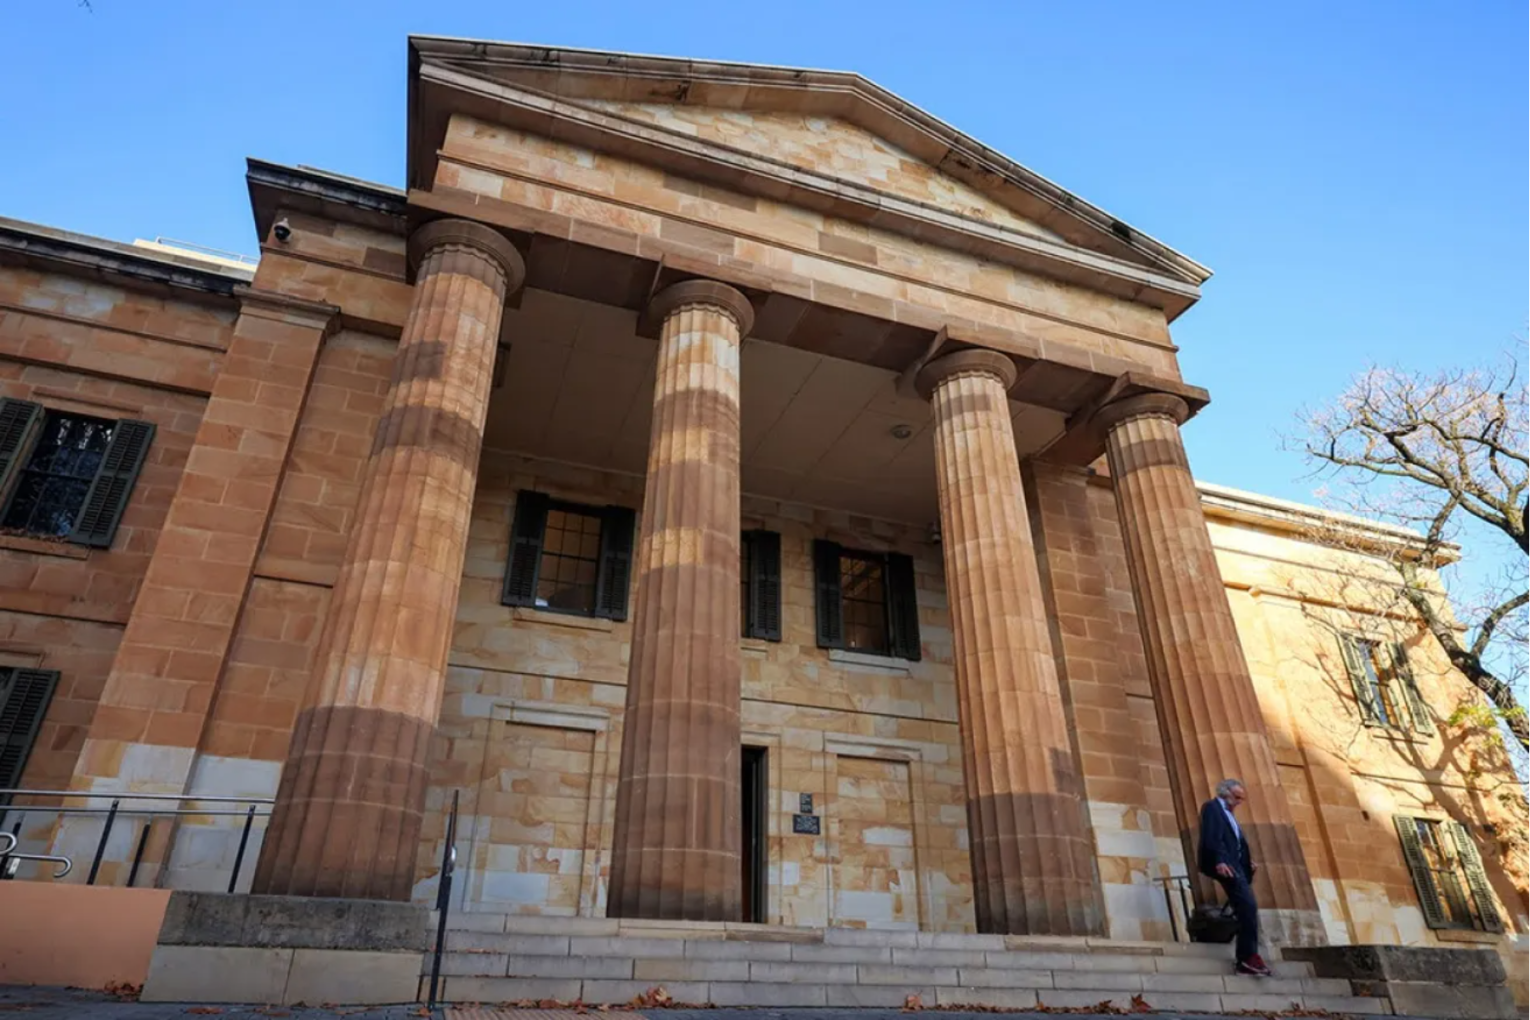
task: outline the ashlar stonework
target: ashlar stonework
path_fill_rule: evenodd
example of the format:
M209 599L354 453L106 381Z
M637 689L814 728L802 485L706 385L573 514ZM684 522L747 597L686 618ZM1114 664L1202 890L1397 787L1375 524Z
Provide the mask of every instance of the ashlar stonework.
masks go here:
M1244 779L1272 942L1484 947L1524 979L1526 805L1500 747L1449 720L1476 693L1385 594L1386 557L1414 535L1195 481L1181 441L1210 396L1180 375L1170 325L1198 299L1209 270L855 75L413 38L406 189L251 159L247 170L259 261L112 242L0 219L0 717L9 728L0 786L73 793L77 807L145 795L185 798L207 814L123 813L100 855L99 882L433 903L451 804L458 804L456 912L1086 937L1133 942L1183 939L1185 906L1217 894L1186 871L1198 804L1224 774ZM56 797L15 794L4 819L31 849L70 854L82 881L102 833L100 815L58 815ZM92 451L82 475L52 483L47 451L68 440Z

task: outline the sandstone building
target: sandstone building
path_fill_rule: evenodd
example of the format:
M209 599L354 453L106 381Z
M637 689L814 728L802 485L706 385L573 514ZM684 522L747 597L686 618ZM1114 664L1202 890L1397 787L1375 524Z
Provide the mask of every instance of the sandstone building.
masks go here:
M1283 943L1492 944L1509 956L1527 926L1523 799L1501 752L1449 718L1474 695L1422 632L1378 595L1407 533L1192 481L1179 433L1210 398L1179 373L1169 324L1199 299L1207 269L856 75L420 38L411 41L407 190L251 159L246 180L260 241L259 265L0 222L0 788L98 793L275 799L241 858L239 813L121 817L106 844L95 881L343 897L432 901L452 794L461 796L457 910L1171 940L1195 808L1222 776L1243 778L1269 933ZM4 828L84 864L95 855L102 816L11 811ZM12 808L59 801L16 794Z

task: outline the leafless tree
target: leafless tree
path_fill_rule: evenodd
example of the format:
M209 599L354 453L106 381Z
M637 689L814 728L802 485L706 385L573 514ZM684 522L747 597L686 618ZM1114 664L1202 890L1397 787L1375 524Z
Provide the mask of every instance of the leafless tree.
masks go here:
M1389 558L1397 573L1397 590L1453 665L1482 692L1523 751L1530 748L1530 727L1516 694L1526 677L1527 565L1527 399L1519 360L1512 355L1495 364L1423 375L1375 365L1356 377L1332 403L1303 415L1305 433L1299 444L1321 475L1331 478L1328 500L1354 513L1406 526L1422 534L1421 542L1401 544ZM1497 574L1446 601L1434 573L1460 556L1501 565Z

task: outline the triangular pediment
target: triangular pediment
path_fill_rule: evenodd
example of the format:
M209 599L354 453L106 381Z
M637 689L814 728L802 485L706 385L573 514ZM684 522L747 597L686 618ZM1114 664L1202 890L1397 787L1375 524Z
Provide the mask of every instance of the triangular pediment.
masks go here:
M1012 242L1035 257L1090 262L1102 272L1144 277L1149 288L1166 287L1178 311L1193 301L1209 270L858 75L416 36L411 41L410 186L428 186L447 106L472 101L475 113L558 134L592 148L643 146L657 162L673 158L685 174L713 172L719 182L790 201L793 195L854 219L895 230L969 232L990 244Z
M843 118L801 113L617 100L591 100L587 106L747 152L964 217L1058 241L1064 240L1059 234L966 183L926 163L889 140Z

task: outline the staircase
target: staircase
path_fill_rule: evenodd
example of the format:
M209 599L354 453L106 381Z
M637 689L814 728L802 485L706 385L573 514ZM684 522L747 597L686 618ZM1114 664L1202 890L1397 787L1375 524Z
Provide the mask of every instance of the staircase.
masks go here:
M1348 979L1313 977L1312 963L1271 961L1277 976L1267 979L1233 976L1231 946L834 928L818 929L739 924L513 916L472 912L452 917L442 964L444 1002L496 1003L526 1000L621 1004L662 987L675 1003L775 1007L903 1007L913 995L925 1006L966 1005L1012 1008L1087 1007L1106 1002L1129 1009L1137 996L1151 1009L1216 1013L1301 1009L1353 1014L1390 1013L1388 1000L1354 995Z

